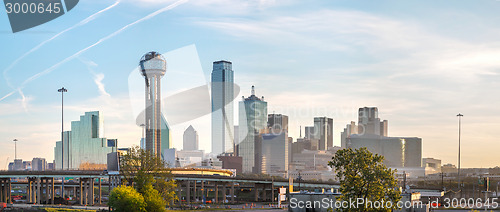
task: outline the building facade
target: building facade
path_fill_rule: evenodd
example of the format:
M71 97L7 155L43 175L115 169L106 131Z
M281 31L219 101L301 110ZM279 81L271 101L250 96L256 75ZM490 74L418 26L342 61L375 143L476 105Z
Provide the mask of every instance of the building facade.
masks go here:
M211 93L212 111L211 115L212 117L211 121L212 129L212 153L218 155L224 153L234 153L234 119L233 110L234 88L234 73L232 69L232 64L230 61L221 61L217 61L213 63L213 70L211 74Z
M242 142L238 144L238 156L242 157L242 171L245 173L254 172L255 160L255 144L261 132L266 129L267 125L267 102L265 102L263 97L261 98L255 96L255 90L253 85L252 90L251 96L247 98L243 97L243 101L239 102L239 136Z

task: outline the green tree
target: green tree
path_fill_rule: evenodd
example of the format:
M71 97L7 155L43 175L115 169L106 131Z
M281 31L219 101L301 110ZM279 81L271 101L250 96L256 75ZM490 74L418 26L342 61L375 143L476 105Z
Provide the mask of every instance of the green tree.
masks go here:
M151 212L162 212L167 211L165 207L166 203L165 201L159 193L158 190L154 189L152 185L148 184L144 186L142 195L143 193L144 200L146 204L146 211Z
M139 193L143 194L144 198L146 198L145 194L150 191L149 185L158 192L158 196L163 198L164 207L177 199L175 192L177 186L170 170L165 166L167 165L161 158L156 156L151 152L141 149L137 146L133 146L127 154L123 156L120 162L120 172L124 177L126 182L133 185Z
M397 208L397 204L401 197L399 189L397 187L397 181L395 178L395 171L386 167L383 163L384 157L370 152L366 148L354 149L348 149L338 150L328 165L336 170L338 179L340 179L340 190L341 194L338 201L357 201L359 197L367 204L356 204L356 207L342 208L338 211L391 211L391 205L393 209ZM384 203L382 207L377 208L374 204L368 204L368 201L382 203ZM392 203L389 205L388 202Z
M112 211L123 212L131 211L138 212L146 212L146 204L144 199L142 195L136 191L133 187L127 186L122 185L113 189L110 193L109 200L109 206L114 210Z

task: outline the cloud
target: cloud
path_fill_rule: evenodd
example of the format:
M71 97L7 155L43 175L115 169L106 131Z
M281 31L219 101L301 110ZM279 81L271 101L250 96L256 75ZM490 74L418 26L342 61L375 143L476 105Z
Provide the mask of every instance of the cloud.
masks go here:
M88 60L81 57L78 57L79 60L87 66L87 68L91 74L92 74L94 79L94 83L96 84L99 91L99 94L103 96L110 96L110 94L106 92L104 83L102 82L105 76L103 73L96 73L94 70L94 68L98 66L94 61Z
M264 48L271 50L266 54L248 53L233 64L253 72L238 71L238 78L246 81L238 83L244 88L247 84L257 82L260 92L269 103L269 112L291 113L291 135L298 136L298 125L311 125L313 115L322 113L335 119L335 139L338 140L339 131L351 120L357 120L349 115L349 111L355 111L357 107L378 106L381 118L389 120L390 136L416 136L424 138L424 155L443 159L443 162L454 162L454 150L445 154L441 151L455 145L455 115L459 112L469 114L468 133L463 137L472 142L493 143L498 135L492 129L484 131L482 123L487 119L489 127L497 125L500 115L490 113L500 101L491 94L500 87L500 42L494 39L477 41L473 39L456 38L434 30L421 22L352 10L338 10L325 9L318 11L301 12L290 15L267 15L256 18L228 17L195 20L195 24L211 29L241 43L248 42L256 45L255 49ZM473 146L464 153L464 157L470 156L471 160L463 164L470 167L481 162L472 156L477 152ZM499 160L489 156L495 154L493 150L484 155L490 162L487 166L494 166ZM302 110L309 112L304 116L294 115ZM274 69L286 70L286 74L281 71L273 72ZM343 107L347 113L338 113ZM319 108L314 111L307 108ZM277 54L270 58L271 53Z

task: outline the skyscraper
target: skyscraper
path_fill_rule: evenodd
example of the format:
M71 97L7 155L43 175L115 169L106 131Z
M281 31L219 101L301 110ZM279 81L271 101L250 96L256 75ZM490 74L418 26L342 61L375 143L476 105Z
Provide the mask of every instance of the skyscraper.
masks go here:
M234 98L234 73L232 69L232 63L228 61L220 61L213 62L213 70L211 74L211 81L212 117L211 123L212 127L212 152L218 155L222 153L234 153L234 130L233 105L232 101Z
M242 157L242 166L243 172L254 172L255 160L255 143L259 137L259 133L266 129L267 125L267 102L265 102L263 97L261 98L255 96L255 90L253 85L252 90L251 96L247 98L243 97L243 101L239 102L239 136L241 140L238 152L240 157Z
M161 79L164 75L166 71L166 62L162 55L156 52L149 52L143 56L140 61L140 66L141 72L145 79L146 87L145 104L146 146L146 150L153 152L156 156L161 156L163 147L161 141L162 137L161 132L162 127L161 106Z
M282 132L288 132L288 116L280 114L269 114L268 117L268 128L270 128L270 133L273 134L279 134Z
M290 152L288 137L288 133L284 131L276 133L275 132L260 134L259 141L256 145L260 145L256 154L256 167L257 173L261 173L273 175L285 176L284 174L288 172L289 156L289 150Z
M47 169L47 165L46 160L45 158L33 158L32 161L32 171L45 171Z
M319 139L319 150L328 150L329 147L333 147L333 119L325 117L315 117L314 120L314 137L315 139Z
M376 107L366 107L362 108L359 108L358 123L358 133L361 134L371 134L375 135L388 136L388 121L386 120L382 121L381 122L379 117L378 116L378 108Z
M108 142L108 139L103 137L104 132L103 123L104 123L102 115L99 111L94 111L88 112L81 116L79 121L71 121L71 131L65 131L63 135L63 141L57 141L54 151L54 156L56 165L56 169L61 169L61 161L62 142L64 142L64 161L65 159L64 169L81 169L90 168L88 166L104 168L107 162L107 153L112 152L115 148L116 142ZM113 141L116 139L111 139L109 140Z
M199 139L197 131L190 125L184 132L183 137L183 150L198 150L199 144Z
M304 138L309 139L313 139L314 137L314 126L305 126L305 129Z
M343 148L347 148L347 138L352 135L354 134L358 134L358 127L354 121L351 121L351 123L346 125L346 129L345 127L344 130L341 134L341 147Z

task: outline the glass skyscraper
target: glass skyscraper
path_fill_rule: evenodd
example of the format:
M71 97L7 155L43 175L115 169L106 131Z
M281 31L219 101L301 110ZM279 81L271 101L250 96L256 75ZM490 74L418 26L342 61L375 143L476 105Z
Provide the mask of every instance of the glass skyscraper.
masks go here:
M71 131L67 131L63 133L63 141L57 141L54 151L55 157L56 169L61 169L61 150L62 142L64 142L65 151L64 152L64 169L75 169L98 168L104 168L107 163L107 154L116 150L116 139L109 140L103 137L104 133L102 114L98 111L93 111L91 112L87 112L82 116L80 116L80 121L71 121Z
M255 94L254 86L252 86L252 95L250 96L239 103L239 136L242 142L238 144L239 148L238 152L240 157L242 157L242 166L243 172L257 172L257 169L255 167L255 143L259 138L259 133L266 129L267 125L267 102L265 102L263 98L258 98Z
M230 61L217 61L213 63L213 70L211 74L211 78L212 118L211 122L212 132L212 153L219 155L223 153L234 153L234 131L233 104L232 102L234 98L234 73L232 69L232 64Z

